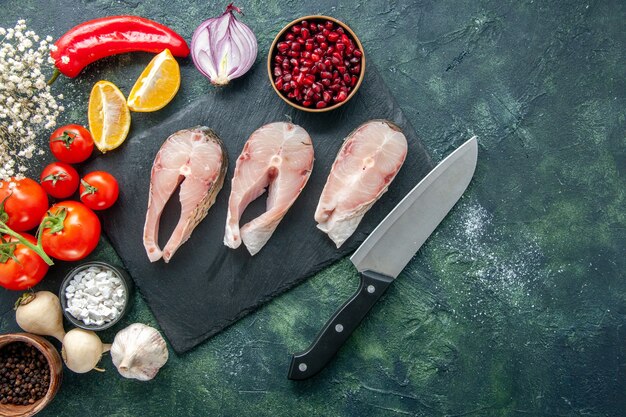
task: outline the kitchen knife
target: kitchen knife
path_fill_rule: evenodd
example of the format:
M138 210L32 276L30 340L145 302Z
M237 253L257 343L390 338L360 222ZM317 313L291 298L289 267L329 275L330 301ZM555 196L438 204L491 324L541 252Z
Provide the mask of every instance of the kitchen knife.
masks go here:
M316 374L328 363L391 283L399 274L463 194L470 182L476 168L478 149L476 137L472 137L442 161L408 193L374 230L349 259L360 273L360 286L354 295L338 309L334 315L326 324L308 350L292 357L288 378L294 380L304 380Z

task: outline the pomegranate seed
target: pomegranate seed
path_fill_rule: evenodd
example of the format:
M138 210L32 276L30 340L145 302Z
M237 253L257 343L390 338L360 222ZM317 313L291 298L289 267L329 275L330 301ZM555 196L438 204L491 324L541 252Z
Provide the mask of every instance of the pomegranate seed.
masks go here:
M318 84L317 82L313 84L311 88L316 93L321 93L323 88L323 87L319 82Z
M334 43L335 42L340 38L340 35L336 32L331 32L329 33L328 33L327 37L329 41Z
M320 70L321 71L325 71L326 69L326 65L322 62L318 62L317 65Z
M315 37L316 41L321 44L322 43L326 40L325 36L322 34L318 33Z
M305 74L309 72L310 68L305 66L303 66L299 68L300 73Z
M319 48L315 48L313 52L314 53L320 56L323 56L324 54L324 53L321 49L321 48L317 47Z
M311 60L315 62L317 62L321 60L321 58L319 54L314 53L310 55Z
M317 67L317 66L314 65L310 68L309 73L312 74L317 74L319 71Z
M342 34L341 37L341 39L344 44L348 44L350 41L349 37L345 34Z
M332 64L336 66L340 65L342 62L342 60L338 58L333 56L331 60Z
M350 68L350 72L354 74L356 74L360 73L361 68L362 67L358 64Z
M302 105L305 107L310 107L312 103L311 101L307 100L306 100L302 102Z
M305 74L304 73L300 73L296 76L295 81L296 85L302 85L303 82L305 78Z
M332 91L338 91L340 87L339 84L334 84L328 87L328 89Z
M354 76L352 76L351 79L351 86L353 87L357 84L358 80L358 77Z
M312 89L307 89L306 92L305 96L309 99L313 98L313 97L315 93Z
M324 91L322 95L324 101L328 103L329 102L331 101L332 97L331 93L327 91Z
M297 67L295 67L292 72L292 75L295 76L299 75L300 71L301 70Z
M297 59L293 58L292 57L289 61L292 66L297 67L299 63L299 61Z
M322 78L323 79L331 79L333 74L327 71L324 71L320 73L320 75Z
M310 31L307 29L305 28L301 30L301 35L302 39L307 40L310 36Z
M335 80L339 78L340 76L339 72L337 71L339 70L334 70L332 73L333 80Z
M311 52L305 51L303 52L301 52L300 57L304 59L309 59L311 56Z
M339 51L335 52L334 51L332 55L335 59L336 58L339 60L343 60L343 56L341 52Z
M295 35L293 33L289 33L287 34L285 39L289 41L293 41L295 39Z
M283 75L283 80L288 83L289 82L292 80L292 75L288 73L287 73Z
M305 49L310 52L311 51L313 51L314 47L314 43L312 39L307 39L306 43L305 44Z
M291 50L294 51L300 51L300 43L296 42L293 42L291 45Z
M329 30L332 30L334 27L334 23L331 21L326 21L324 27Z
M346 72L346 67L344 66L338 66L337 69L338 70L340 74L345 74Z
M326 58L323 62L325 66L330 67L332 66L332 61L328 58Z
M347 47L346 50L346 55L351 56L353 53L355 49L351 41L350 43Z
M285 83L283 86L282 91L285 92L289 92L292 88L290 83Z
M299 57L299 53L298 52L294 50L289 50L291 51L287 52L287 55L293 58L295 58Z
M313 65L313 61L309 59L303 59L301 63L301 65L307 67L311 67Z
M347 93L344 91L340 91L336 97L334 97L334 101L337 102L343 102L347 97Z
M281 52L286 52L289 48L289 44L285 42L281 42L277 44L277 49Z
M356 57L354 57L349 60L349 62L352 64L358 64L360 62L360 58Z
M281 70L280 66L276 66L274 69L274 76L277 77L281 75L282 75L282 68Z
M283 85L283 81L282 77L278 77L275 82L275 87L280 90L282 89Z
M316 25L318 26L318 31L322 31L324 28L325 27L321 24Z
M329 29L324 28L322 31L322 34L327 37L329 37L327 36L331 33Z
M306 75L303 81L303 84L309 86L313 84L315 80L315 76L311 74L307 74L309 75Z
M289 92L287 96L288 98L292 98L292 99L296 97L295 92L291 91L293 92Z
M322 85L326 87L329 87L331 84L331 80L329 79L322 79L321 82Z
M330 57L330 55L331 57L334 51L335 51L335 47L333 46L329 46L326 50L326 55Z
M317 93L316 92L313 96L313 100L316 101L322 100L321 99L321 94Z
M351 79L352 79L351 75L347 73L345 73L343 77L343 81L347 84L349 84L351 83Z
M305 20L302 20L304 21L300 21L302 22L300 23L303 28L308 28L309 23Z
M306 41L304 38L300 37L298 37L297 40L298 43L302 45L304 45Z
M284 60L284 56L280 55L276 55L274 58L275 61L280 64Z
M328 48L328 43L326 42L321 42L319 45L320 49L325 50L329 49Z
M358 49L355 49L353 53L354 56L358 58L360 58L362 56L362 52Z
M342 27L338 27L336 30L337 33L342 34L344 33L344 29Z
M341 42L337 42L335 46L335 47L338 51L342 51L345 50L345 44Z
M324 101L318 101L316 104L316 108L320 109L326 107L327 105L328 104Z
M298 34L300 33L302 28L298 25L294 25L293 27L292 25L291 31L296 34Z
M285 69L289 69L290 67L290 62L288 60L284 60L281 65L282 68Z

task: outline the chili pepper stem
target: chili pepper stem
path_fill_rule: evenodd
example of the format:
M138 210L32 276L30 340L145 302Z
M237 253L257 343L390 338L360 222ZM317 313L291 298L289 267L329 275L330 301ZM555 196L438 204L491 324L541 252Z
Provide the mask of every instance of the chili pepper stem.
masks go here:
M47 82L47 85L51 85L54 83L61 73L56 67L55 69L52 76L51 77Z
M0 233L6 234L15 238L22 244L35 252L45 261L47 265L55 265L51 258L47 255L41 246L40 241L38 241L38 245L34 245L31 243L18 233L9 228L5 223L0 221Z

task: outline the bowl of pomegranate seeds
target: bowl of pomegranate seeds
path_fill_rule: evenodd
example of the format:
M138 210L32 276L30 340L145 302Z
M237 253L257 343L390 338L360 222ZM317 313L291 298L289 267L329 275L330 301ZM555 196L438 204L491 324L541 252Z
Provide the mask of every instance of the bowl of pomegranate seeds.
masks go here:
M284 27L275 38L268 56L268 71L272 87L282 99L295 108L309 112L323 112L336 109L347 102L355 95L363 80L365 71L365 58L362 45L355 33L344 23L331 17L316 15L298 18Z

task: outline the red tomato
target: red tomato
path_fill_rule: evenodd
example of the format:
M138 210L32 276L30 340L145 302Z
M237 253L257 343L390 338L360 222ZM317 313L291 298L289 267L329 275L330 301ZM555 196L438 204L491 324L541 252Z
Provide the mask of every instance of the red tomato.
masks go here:
M89 131L82 126L75 124L70 124L59 128L54 131L50 137L50 149L54 156L60 161L68 163L79 163L85 161L91 154L93 150L94 144L92 137Z
M61 199L69 197L77 190L79 183L79 177L78 173L71 165L61 162L53 162L44 168L40 177L40 181L43 187L48 194L55 198Z
M0 181L0 205L4 202L3 210L0 206L0 220L4 222L8 227L17 232L21 232L30 230L38 226L46 212L48 205L48 200L45 190L35 181L29 178L25 178L20 180L13 179L9 182ZM15 185L12 189L10 182L15 183Z
M119 193L119 188L117 180L109 173L102 171L95 171L88 174L81 180L80 191L80 199L86 206L94 210L103 210L112 206L117 200Z
M48 271L49 267L37 253L20 242L19 244L17 239L6 235L0 241L0 286L10 290L25 290L39 283ZM32 235L22 234L25 239L34 245L37 245L37 240Z
M82 259L91 253L98 244L101 232L101 224L96 214L84 205L75 201L65 201L50 207L49 215L44 218L41 238L44 251L53 258L66 261L74 261Z

